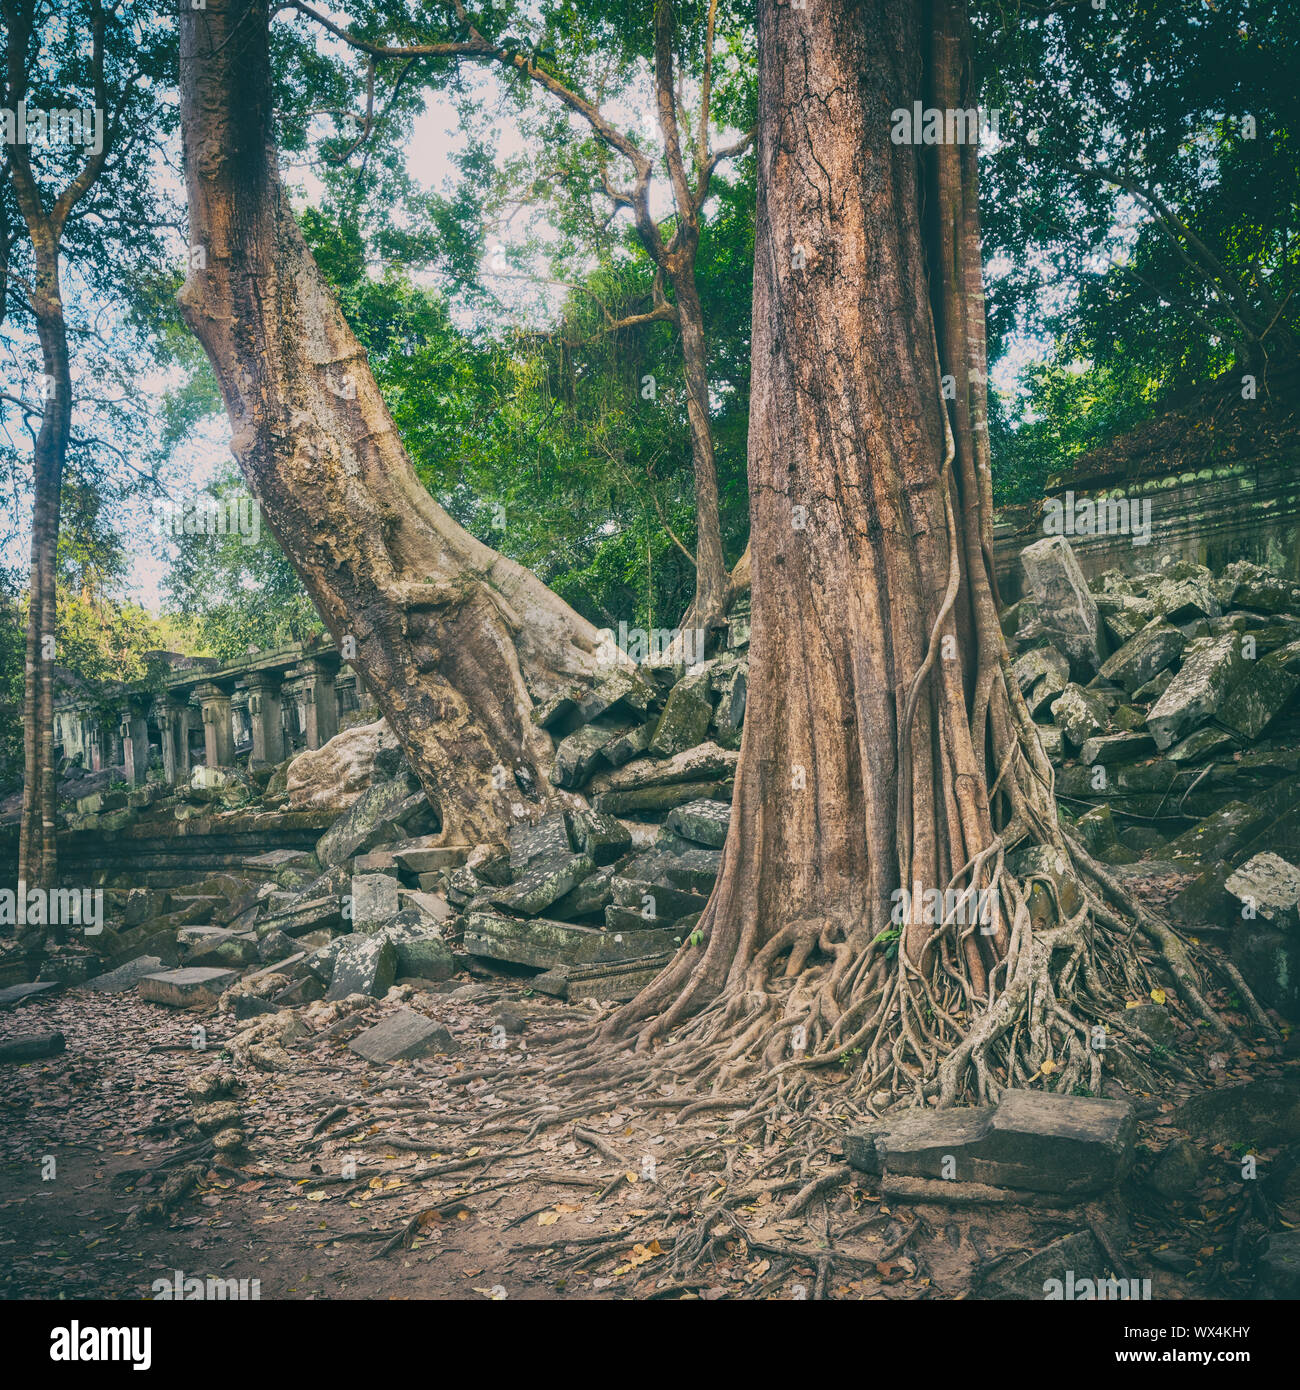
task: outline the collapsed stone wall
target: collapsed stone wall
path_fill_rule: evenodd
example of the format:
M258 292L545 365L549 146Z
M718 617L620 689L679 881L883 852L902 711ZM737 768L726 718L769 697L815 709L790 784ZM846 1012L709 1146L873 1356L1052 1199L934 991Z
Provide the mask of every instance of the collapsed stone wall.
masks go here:
M1024 598L1003 613L1004 631L1017 653L1011 669L1056 769L1056 790L1063 820L1094 856L1116 867L1154 860L1197 876L1173 903L1176 926L1226 934L1230 951L1260 1002L1294 1019L1300 1009L1300 722L1300 583L1248 561L1232 562L1218 573L1185 559L1134 575L1111 569L1086 581L1067 541L1058 537L1034 542L1021 556Z

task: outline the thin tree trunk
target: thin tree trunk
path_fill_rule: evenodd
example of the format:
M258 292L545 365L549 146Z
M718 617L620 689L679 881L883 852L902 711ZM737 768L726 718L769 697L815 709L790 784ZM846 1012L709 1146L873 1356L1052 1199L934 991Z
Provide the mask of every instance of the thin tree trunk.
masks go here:
M664 249L656 229L650 238L642 231L643 244L658 261L673 288L682 353L695 484L697 525L695 597L680 628L713 630L725 622L729 591L721 540L719 501L714 447L709 419L709 393L707 351L702 307L694 274L700 236L700 190L708 186L702 161L697 164L698 189L691 186L682 152L673 48L673 17L671 0L655 0L655 71L657 107L667 166L677 208L677 228L670 246ZM711 9L707 41L711 58L714 13ZM701 152L707 150L707 131L701 126ZM701 112L701 123L707 122L707 106Z
M20 828L18 882L30 889L54 887L57 874L56 806L53 723L55 644L57 633L56 570L61 484L71 426L71 385L67 337L61 297L57 243L39 227L32 229L37 268L31 301L41 345L44 372L43 415L33 454L33 519L31 544L24 700L24 786ZM54 928L55 939L63 940L62 928Z
M551 739L533 722L534 707L566 698L598 677L596 630L522 567L475 540L442 510L417 480L359 346L303 240L279 177L273 145L266 0L209 0L204 9L181 8L182 122L192 245L203 247L205 264L191 269L181 295L182 310L213 363L232 424L234 453L268 521L330 629L371 690L442 816L446 835L471 841L498 840L508 826L546 803Z
M719 499L714 448L709 417L709 387L703 313L694 279L694 248L689 267L679 276L673 276L683 359L695 486L697 531L695 548L696 589L692 608L682 627L712 629L724 623L730 591L721 540Z

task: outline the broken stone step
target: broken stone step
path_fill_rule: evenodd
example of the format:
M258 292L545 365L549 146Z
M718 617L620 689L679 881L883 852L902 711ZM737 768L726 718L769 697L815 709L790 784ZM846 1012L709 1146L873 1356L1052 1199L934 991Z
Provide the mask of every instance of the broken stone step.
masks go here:
M395 876L384 873L354 873L351 882L351 912L354 931L364 933L373 932L394 918L400 910L399 893L400 884Z
M1300 683L1300 678L1280 666L1254 662L1248 664L1243 676L1227 691L1215 714L1216 721L1245 740L1253 740L1259 737L1267 726L1289 703Z
M285 868L304 868L312 871L319 869L314 857L310 852L303 850L282 849L268 852L247 858L243 862L246 866L257 869L268 869L272 871Z
M708 672L701 672L685 676L672 687L649 747L651 753L666 759L696 748L706 737L714 713L711 699Z
M238 933L225 929L217 929L216 934L209 934L194 944L186 960L186 964L196 966L202 965L226 968L240 969L259 960L258 938L250 933Z
M1024 580L1023 593L1036 612L1040 629L1068 659L1075 679L1087 679L1094 675L1109 653L1108 644L1095 601L1088 589L1078 562L1064 536L1048 536L1025 547L1019 558Z
M590 722L620 705L636 714L643 715L658 698L658 690L641 672L632 667L615 669L601 677L587 694L580 699L577 706L578 715L585 722Z
M626 765L600 779L595 789L604 792L622 791L642 788L709 781L729 777L734 773L739 754L712 743L700 743L662 762L649 757Z
M1246 665L1242 655L1242 638L1240 633L1229 633L1220 638L1190 644L1185 652L1183 665L1148 713L1147 726L1160 748L1165 749L1185 737L1217 713L1230 688L1243 676Z
M1300 931L1300 869L1275 854L1265 853L1254 856L1235 870L1225 881L1225 888L1251 911L1280 929Z
M61 1031L48 1031L39 1033L19 1036L0 1042L0 1063L21 1063L53 1056L65 1050L65 1038Z
M933 1111L911 1110L886 1117L879 1126L847 1135L846 1152L850 1164L861 1171L984 1184L988 1186L1084 1197L1106 1190L1125 1177L1132 1163L1137 1123L1134 1110L1125 1102L1008 1089L997 1106Z
M619 933L541 918L523 921L484 911L470 912L464 934L464 948L473 955L549 970L562 965L580 965L641 959L648 956L672 951L676 944L671 932L651 928Z
M552 772L553 785L563 788L576 788L584 784L599 767L605 764L603 749L630 730L625 722L612 728L589 724L562 738L556 748Z
M632 844L631 832L614 817L592 810L573 811L571 818L573 836L581 852L591 857L598 866L614 863L630 849Z
M221 896L202 894L186 895L173 893L171 901L171 911L185 911L187 923L196 924L209 923L218 910L228 907L228 900Z
M1099 673L1103 678L1119 685L1131 694L1174 663L1185 648L1187 640L1183 633L1162 618L1157 618L1141 629L1103 663Z
M712 892L720 870L721 852L702 848L693 848L685 852L669 858L663 869L663 875L673 886L707 898Z
M174 1007L184 1008L192 1005L212 1003L239 978L239 970L212 967L188 967L180 969L148 975L141 978L136 989L142 1000Z
M322 836L316 847L316 857L322 866L336 866L389 840L412 837L434 828L435 816L426 798L413 777L403 773L390 781L371 785Z
M602 751L603 759L614 767L619 767L644 754L648 748L658 721L653 720L605 745Z
M401 1009L360 1034L349 1043L349 1049L373 1063L384 1064L426 1056L459 1052L460 1046L446 1028L413 1010Z
M1268 817L1258 806L1235 800L1228 802L1168 843L1164 852L1172 861L1198 865L1217 860L1230 858L1239 847L1247 842L1249 836L1262 827Z
M399 889L398 898L402 910L414 910L433 924L440 925L453 916L444 893Z
M398 874L398 863L395 857L385 849L378 849L355 857L352 864L353 876L375 874L388 876L396 878Z
M178 944L191 948L200 947L210 942L226 939L233 934L227 929L217 926L206 925L198 926L187 925L178 930L176 936Z
M1171 748L1168 753L1169 760L1176 763L1195 762L1207 756L1217 749L1231 750L1237 741L1225 730L1206 726L1197 730Z
M1098 694L1072 682L1066 686L1062 694L1051 703L1050 709L1054 721L1072 747L1079 747L1091 736L1109 732L1110 720L1108 704Z
M17 984L0 990L0 1011L11 1010L23 1004L44 996L48 997L61 991L65 987L62 981L42 981Z
M548 910L554 920L566 921L603 912L612 900L612 883L613 867L599 870L555 902Z

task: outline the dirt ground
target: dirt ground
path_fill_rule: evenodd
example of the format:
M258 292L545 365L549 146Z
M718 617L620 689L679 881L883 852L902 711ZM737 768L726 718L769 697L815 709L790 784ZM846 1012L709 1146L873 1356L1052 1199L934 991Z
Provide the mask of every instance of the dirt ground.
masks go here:
M53 1028L66 1034L67 1051L47 1060L0 1068L0 1297L150 1299L155 1281L180 1278L256 1280L261 1299L737 1299L951 1299L985 1295L989 1273L1067 1233L1091 1228L1133 1272L1153 1279L1155 1298L1240 1297L1248 1290L1249 1247L1274 1223L1225 1147L1184 1200L1170 1200L1145 1182L1159 1151L1180 1138L1172 1117L1178 1095L1202 1087L1294 1071L1295 1061L1264 1047L1212 1053L1207 1039L1178 1049L1189 1079L1158 1095L1132 1094L1142 1120L1138 1169L1119 1195L1083 1208L892 1205L867 1175L843 1176L833 1091L814 1126L773 1114L760 1144L728 1135L729 1110L688 1111L691 1098L641 1095L634 1109L615 1082L585 1097L581 1115L569 1119L564 1095L539 1120L519 1118L496 1092L529 1077L547 1025L581 1013L528 991L525 980L458 978L435 990L401 987L384 1001L342 1005L319 1015L278 1053L290 1069L267 1071L224 1049L237 1024L213 1009L183 1013L136 998L71 990L0 1016L0 1038ZM376 1066L349 1050L348 1039L396 1007L411 1007L444 1023L461 1049L452 1057ZM245 1147L221 1162L194 1124L186 1084L215 1066L235 1071ZM154 1212L166 1180L196 1161L195 1182L166 1213ZM674 1272L674 1250L696 1253L689 1275ZM549 1100L542 1077L531 1083L540 1106ZM789 1153L807 1154L792 1173ZM1259 1154L1262 1172L1278 1154Z

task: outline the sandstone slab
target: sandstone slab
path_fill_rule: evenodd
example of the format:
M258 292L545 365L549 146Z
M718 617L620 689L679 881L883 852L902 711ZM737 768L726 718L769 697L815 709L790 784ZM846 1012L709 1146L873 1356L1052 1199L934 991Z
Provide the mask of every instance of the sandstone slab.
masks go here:
M137 991L141 999L149 1002L184 1008L197 1004L212 1003L239 978L239 970L216 967L186 967L181 969L144 976L139 981Z
M1008 1089L997 1106L937 1111L914 1110L887 1117L880 1126L848 1135L845 1149L850 1163L862 1171L985 1184L989 1186L1083 1197L1104 1191L1122 1179L1131 1167L1137 1123L1132 1107L1123 1102Z
M388 1016L377 1025L364 1031L349 1043L349 1049L369 1061L381 1064L438 1054L450 1054L461 1050L446 1028L423 1015L409 1009L403 1009Z

